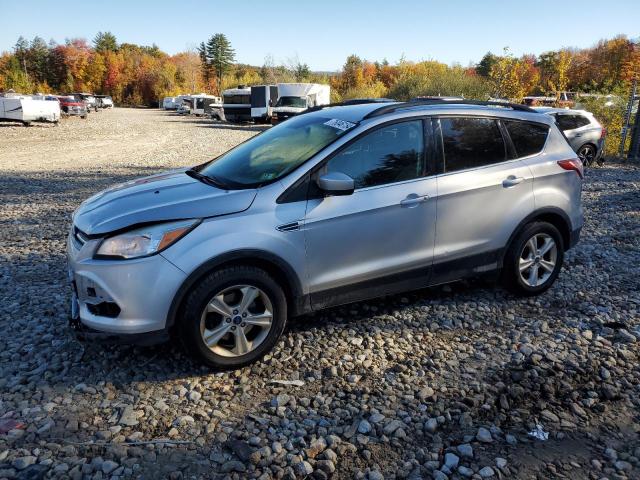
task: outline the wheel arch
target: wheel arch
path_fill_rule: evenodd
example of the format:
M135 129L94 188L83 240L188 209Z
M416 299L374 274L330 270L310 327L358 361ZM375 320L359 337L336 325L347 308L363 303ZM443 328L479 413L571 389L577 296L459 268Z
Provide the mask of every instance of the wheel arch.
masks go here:
M578 150L587 145L593 147L596 151L597 153L598 147L593 141L589 140L581 144L579 148L578 146Z
M239 266L243 265L261 268L271 275L282 287L287 298L288 310L293 315L305 313L310 310L307 297L303 293L301 282L295 271L286 261L271 253L259 250L243 249L226 253L205 262L193 271L182 284L174 296L167 315L166 328L170 329L174 327L184 306L187 295L194 285L205 276L214 270L230 266Z
M501 265L503 264L504 258L515 237L519 234L526 225L535 221L541 221L549 223L556 227L559 231L562 237L564 251L568 250L571 246L572 241L571 239L572 231L570 218L564 211L558 208L550 207L535 211L523 219L514 230L508 240L501 256Z

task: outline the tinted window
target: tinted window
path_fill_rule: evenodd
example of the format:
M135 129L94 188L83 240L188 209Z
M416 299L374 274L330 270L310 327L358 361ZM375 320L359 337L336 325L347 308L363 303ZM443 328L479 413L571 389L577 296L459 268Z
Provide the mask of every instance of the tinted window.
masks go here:
M441 118L441 125L446 172L478 167L500 162L506 160L506 151L504 141L496 121L492 119L478 118Z
M516 121L503 121L506 127L513 143L518 157L522 157L535 154L540 152L544 146L548 132L548 127L538 124Z
M556 120L559 127L563 131L575 129L590 124L589 120L585 117L580 115L556 114Z
M590 123L589 119L581 115L576 115L575 118L576 124L576 128L579 128L590 124Z
M339 171L354 178L356 188L362 188L414 179L423 176L424 146L424 138L421 120L393 124L379 128L370 133L366 134L348 146L327 163L327 172Z
M231 104L250 104L250 95L228 95L224 96L224 103Z

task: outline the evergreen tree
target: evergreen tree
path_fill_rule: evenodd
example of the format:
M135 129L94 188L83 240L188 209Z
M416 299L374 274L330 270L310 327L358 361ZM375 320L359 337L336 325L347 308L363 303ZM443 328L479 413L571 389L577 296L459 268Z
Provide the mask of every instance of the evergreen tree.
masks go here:
M491 72L492 67L497 63L498 57L490 52L487 52L483 57L479 63L477 64L475 69L477 74L484 77L489 77Z
M220 92L223 78L225 74L229 72L235 59L235 52L230 43L224 34L219 33L212 36L204 46L204 56L201 52L201 58L204 58L204 62L215 76L217 83L217 91ZM205 68L203 64L203 70Z
M200 59L202 75L205 83L208 85L211 78L211 66L208 60L207 51L205 42L201 42L198 48L198 54Z
M108 51L115 52L118 50L118 46L116 37L110 32L98 32L93 41L95 52L106 52Z
M49 56L49 49L47 43L40 37L36 36L31 42L27 54L28 73L39 83L43 83L47 81Z

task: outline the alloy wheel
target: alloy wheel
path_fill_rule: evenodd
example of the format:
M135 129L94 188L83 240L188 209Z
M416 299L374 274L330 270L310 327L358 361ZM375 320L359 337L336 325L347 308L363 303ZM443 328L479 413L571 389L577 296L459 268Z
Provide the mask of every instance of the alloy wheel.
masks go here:
M595 151L593 147L589 145L584 145L578 152L578 156L584 165L591 165L594 160L595 156Z
M228 357L237 357L245 355L256 349L267 337L271 328L273 319L273 305L271 300L265 292L256 286L248 285L233 285L215 294L207 304L202 313L200 325L200 332L203 341L212 352L218 355Z
M531 287L538 287L544 284L552 275L556 266L558 254L558 248L554 239L549 235L545 233L538 233L531 237L525 244L519 257L519 272L522 282Z

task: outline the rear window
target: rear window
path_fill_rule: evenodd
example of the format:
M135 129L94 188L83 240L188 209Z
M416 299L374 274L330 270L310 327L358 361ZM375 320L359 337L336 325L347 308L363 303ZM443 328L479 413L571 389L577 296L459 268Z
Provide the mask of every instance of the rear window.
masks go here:
M548 127L543 125L517 121L503 121L515 148L517 157L523 157L536 154L542 151L548 135Z
M506 161L506 151L503 137L495 120L486 118L441 118L441 126L445 164L445 172L474 168Z

